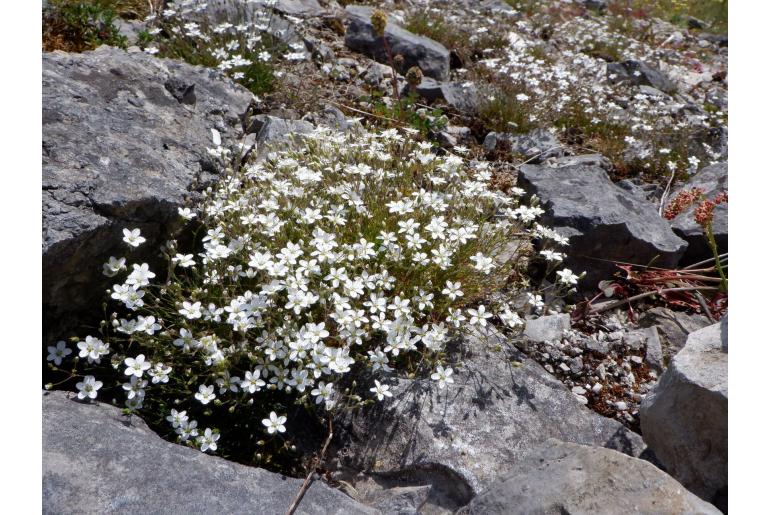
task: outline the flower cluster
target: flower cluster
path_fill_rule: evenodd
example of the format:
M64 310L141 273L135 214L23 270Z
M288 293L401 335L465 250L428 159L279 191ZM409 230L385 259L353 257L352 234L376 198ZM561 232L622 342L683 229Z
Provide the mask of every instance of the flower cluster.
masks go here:
M168 419L181 441L193 442L202 450L216 450L220 433L213 428L200 432L191 414L255 404L268 435L285 432L288 418L276 393L310 407L334 410L363 401L349 388L350 376L371 378L370 402L391 397L388 381L395 373L426 371L439 389L453 384L453 370L445 361L446 344L454 335L474 327L484 328L495 320L514 328L524 325L520 313L504 300L488 302L488 294L505 285L524 254L502 251L518 241L523 246L532 238L545 242L542 254L552 271L561 263L564 238L535 222L542 208L521 203L516 187L511 195L492 189L492 174L486 162L469 161L456 154L439 155L429 143L414 143L413 133L390 130L379 133L343 134L320 128L291 147L230 170L216 187L208 189L197 209L181 208L179 216L202 226L198 252L180 253L174 240L164 246L168 261L167 281L155 286L149 265L112 257L104 266L105 276L126 276L110 293L126 315L113 314L101 339L90 336L78 344L80 356L95 364L112 351L112 366L122 372L127 410L143 409L150 389L175 400ZM567 269L559 270L555 296L572 289L579 277ZM140 230L125 229L123 239L129 250L143 243ZM537 313L544 308L542 292L529 293L529 307ZM95 398L98 387L87 380L78 387L85 397ZM49 348L50 359L59 361L68 354L63 345Z
M298 61L308 59L309 53L301 42L282 43L292 29L289 22L275 16L271 7L275 2L251 0L228 0L213 5L205 0L177 0L168 3L162 11L147 18L150 29L144 33L144 51L150 54L165 57L181 58L193 64L199 64L218 69L257 94L269 90L276 75L272 65L277 60Z

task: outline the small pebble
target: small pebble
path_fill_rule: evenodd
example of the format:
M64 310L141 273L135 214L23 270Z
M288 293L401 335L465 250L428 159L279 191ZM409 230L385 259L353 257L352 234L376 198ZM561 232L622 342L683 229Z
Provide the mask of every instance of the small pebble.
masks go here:
M588 404L588 400L585 396L579 395L575 395L575 397L581 404L586 405Z
M615 403L615 406L618 411L625 411L629 408L628 407L626 403L622 401L619 401Z
M591 389L591 391L595 394L599 394L603 388L603 386L602 384L597 382L596 385L595 383Z
M631 356L630 359L632 362L638 365L641 365L643 362L643 358L639 356Z
M560 363L559 366L560 369L565 373L569 372L571 368L564 363Z
M584 388L580 386L576 386L571 389L572 393L576 395L584 395L587 393L585 389L586 388Z

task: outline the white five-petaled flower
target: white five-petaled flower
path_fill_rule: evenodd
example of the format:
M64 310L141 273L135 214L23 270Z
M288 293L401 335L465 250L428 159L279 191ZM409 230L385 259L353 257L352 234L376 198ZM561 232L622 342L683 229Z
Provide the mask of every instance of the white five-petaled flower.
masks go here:
M382 384L377 380L375 380L375 387L371 388L370 391L373 392L380 401L384 400L385 397L392 397L393 393L389 391L390 386Z
M570 269L565 268L565 269L556 272L559 277L559 282L568 285L576 285L578 281L579 277L573 273Z
M446 385L454 382L453 378L451 377L454 372L452 368L447 368L445 369L442 365L438 365L435 372L431 375L431 379L438 382L440 390L441 389L445 388Z
M135 229L131 230L123 228L123 233L124 234L123 241L133 247L138 247L147 240L143 236L142 238L140 229Z
M461 284L459 281L454 283L447 281L446 286L442 291L442 293L448 296L451 300L455 300L458 297L463 296L463 292L460 290Z
M100 381L96 381L94 376L89 375L84 377L84 381L76 383L76 387L79 391L78 395L78 399L82 400L87 398L92 399L96 399L97 395L97 391L102 387L103 383Z
M185 410L180 412L175 409L171 409L171 414L166 417L166 420L170 422L175 429L181 426L188 421L188 417Z
M141 378L144 372L152 366L150 362L145 361L145 357L143 354L139 354L136 358L126 358L124 362L127 368L125 370L125 375L132 376L136 376L137 378Z
M58 341L56 346L48 346L47 351L48 349L49 354L47 357L47 361L53 361L56 366L60 366L64 358L73 352L72 350L66 347L66 341Z
M216 451L217 449L217 442L221 435L217 432L213 432L210 428L206 428L203 435L197 436L197 441L200 446L201 452L206 452L207 450Z
M489 274L494 266L493 259L485 256L480 252L475 255L470 257L471 260L475 262L474 268L484 273L485 274Z
M115 258L114 256L110 256L108 262L103 264L103 275L109 277L113 277L122 270L126 269L126 258L123 257L119 258Z
M182 207L178 208L178 213L183 219L187 220L191 220L196 217L196 213L194 213L191 209L187 208L183 208Z
M183 315L188 319L199 319L202 315L201 306L201 302L197 302L191 303L184 300L182 309L179 310L179 313Z
M278 416L274 411L269 414L269 418L262 420L262 424L266 427L266 429L269 434L273 434L277 432L282 433L286 431L285 424L287 420L287 416Z
M214 393L214 386L199 385L199 392L194 395L195 399L199 400L203 405L207 404L216 398L216 396Z
M469 323L472 325L478 325L484 328L487 324L486 320L492 317L492 313L486 311L486 307L483 305L479 305L477 309L468 308L468 312L471 316Z
M195 262L193 258L193 254L183 254L177 253L171 260L180 266L185 268L190 267L195 265Z

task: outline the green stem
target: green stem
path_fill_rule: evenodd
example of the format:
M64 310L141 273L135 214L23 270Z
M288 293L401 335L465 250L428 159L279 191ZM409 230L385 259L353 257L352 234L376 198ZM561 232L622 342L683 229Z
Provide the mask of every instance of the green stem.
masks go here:
M725 293L728 291L728 280L722 266L717 246L713 232L711 223L709 223L703 228L710 248L714 256L715 262L715 267L720 277L720 284L719 291Z

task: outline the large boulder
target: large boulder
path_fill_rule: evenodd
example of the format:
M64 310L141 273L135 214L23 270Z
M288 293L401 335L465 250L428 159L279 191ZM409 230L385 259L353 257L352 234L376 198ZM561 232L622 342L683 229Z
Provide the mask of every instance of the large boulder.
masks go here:
M541 222L550 226L569 239L565 264L576 273L588 273L579 285L587 291L593 291L601 280L611 278L618 270L612 261L646 265L654 261L656 267L675 267L688 244L674 234L666 220L660 217L654 206L612 183L604 170L597 166L575 165L553 168L545 166L525 165L519 169L518 184L529 194L537 195L545 212Z
M454 383L441 390L431 379L395 379L391 387L393 399L358 411L341 415L335 426L338 432L336 455L347 465L355 469L381 474L407 474L420 480L413 484L432 484L435 490L447 490L454 495L453 507L461 507L520 459L528 450L552 437L571 442L609 447L637 457L644 449L641 438L615 421L601 416L584 407L566 387L538 364L516 349L512 342L493 329L483 334L475 334L456 342L448 355L456 361Z
M123 228L139 228L148 241L130 256L150 262L178 219L177 208L215 178L218 168L206 149L213 146L211 128L219 129L225 141L237 141L242 132L240 117L253 98L250 92L209 69L104 46L83 54L43 53L42 98L42 253L44 336L47 340L74 329L70 320L91 321L100 316L104 290L114 283L102 275L102 264L111 256L126 256L129 248L121 241Z
M671 221L672 228L676 234L688 242L689 246L683 258L683 262L687 264L698 262L713 257L702 227L694 220L694 213L698 203L690 206ZM701 188L708 199L712 199L720 193L728 190L728 163L719 163L703 168L668 198L672 199L681 191L696 188ZM723 253L728 251L728 203L721 203L714 208L712 228L719 252Z
M390 17L385 30L385 38L390 47L392 56L399 54L404 57L404 71L413 66L419 66L425 76L441 81L447 80L449 76L450 64L450 52L441 44L428 38L416 35L398 26ZM346 11L349 21L345 36L345 44L353 50L364 54L386 64L388 60L383 38L377 35L372 26L370 19L374 9L366 6L347 6Z
M137 415L127 419L118 408L102 403L82 403L69 398L68 393L55 391L43 394L42 470L43 513L70 514L134 513L162 514L255 513L269 515L286 512L304 481L285 477L259 468L245 466L160 439ZM300 504L297 513L322 515L373 514L378 512L354 501L341 492L316 481L311 485Z
M684 347L674 358L653 391L646 396L640 410L641 426L645 441L670 474L686 487L704 499L726 499L728 472L728 323L726 315L720 322L690 334Z
M478 496L464 509L459 511L457 515L493 515L540 514L544 515L579 514L613 515L618 513L697 514L720 515L720 511L686 490L682 485L649 462L627 456L610 449L562 442L552 438L544 445L532 450L484 492Z

